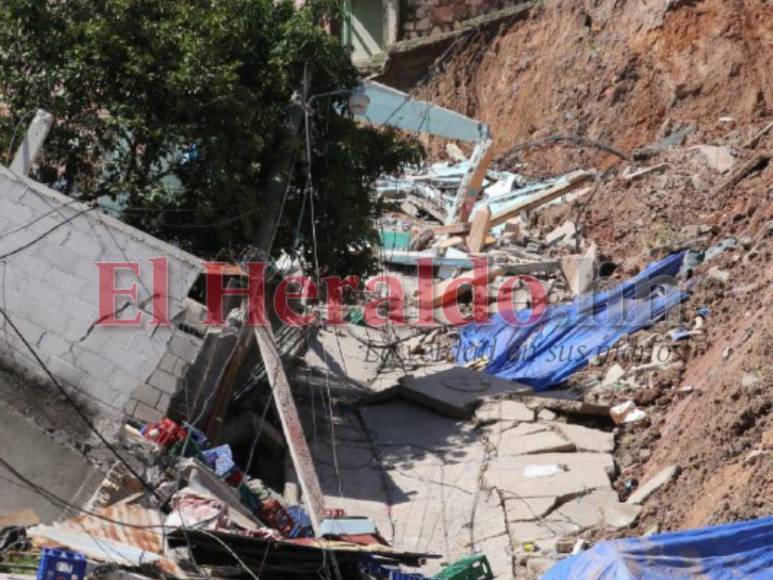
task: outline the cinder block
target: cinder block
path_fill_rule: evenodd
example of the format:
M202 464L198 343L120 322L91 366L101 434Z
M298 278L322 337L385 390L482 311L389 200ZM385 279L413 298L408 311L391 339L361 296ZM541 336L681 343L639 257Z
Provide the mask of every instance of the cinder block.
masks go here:
M162 394L157 405L156 404L156 409L165 415L168 413L171 397L167 394Z
M51 372L58 380L69 384L74 387L78 387L90 381L90 377L88 373L60 357L50 357L46 364Z
M162 395L161 391L152 386L145 384L141 384L135 389L131 396L133 399L150 407L156 407Z
M126 414L130 416L134 415L137 405L137 401L131 400L131 399L124 405L123 410Z
M168 394L174 394L177 390L180 381L174 376L157 368L153 373L148 381L148 383Z
M64 242L65 248L77 254L83 259L89 262L94 262L100 260L104 253L103 243L95 239L93 235L88 235L79 231L74 228L70 228L67 232ZM95 225L94 231L100 232Z
M190 363L194 362L201 347L201 340L191 335L178 331L172 338L169 343L169 351L176 356Z
M158 368L160 370L176 376L177 363L181 360L170 352L166 352L161 359L159 363Z
M132 416L140 421L148 423L154 423L160 421L164 416L161 412L154 408L149 407L141 402L137 402Z
M91 378L100 381L108 382L116 369L116 365L110 360L85 350L81 349L76 345L73 349L75 356L75 366L87 373Z
M42 338L39 344L41 351L51 356L58 357L62 357L67 353L71 346L72 342L50 331L49 330Z
M80 290L83 284L83 280L75 275L61 270L57 268L49 268L43 279L45 284L49 285L52 290L59 294L67 294L75 298L82 302L86 303L80 294Z
M51 267L55 267L65 271L76 272L79 265L85 261L83 258L76 253L66 248L53 243L41 242L35 246L35 255L38 260L45 264L47 264Z
M14 223L18 226L23 226L28 224L34 220L38 215L30 208L18 202L14 202L0 197L0 214L4 216L10 221ZM33 239L39 235L35 233L35 226L39 224L33 224L33 225L17 233L13 234L12 239L5 240L9 245L13 244L12 248L23 244L28 240Z

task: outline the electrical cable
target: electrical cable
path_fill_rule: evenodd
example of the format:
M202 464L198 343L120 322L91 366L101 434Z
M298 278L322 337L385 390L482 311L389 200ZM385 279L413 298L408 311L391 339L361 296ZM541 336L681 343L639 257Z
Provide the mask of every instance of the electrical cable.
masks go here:
M19 253L31 247L52 233L78 217L97 208L94 207L89 207L79 211L46 231L31 241L7 253L0 255L0 261Z

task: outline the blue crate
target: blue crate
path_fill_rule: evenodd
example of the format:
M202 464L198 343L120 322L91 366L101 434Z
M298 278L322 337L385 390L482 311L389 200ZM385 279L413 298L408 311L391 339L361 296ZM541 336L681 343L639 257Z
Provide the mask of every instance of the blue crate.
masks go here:
M408 573L404 573L398 570L391 570L389 576L389 580L431 580L431 578L424 576L420 574Z
M47 548L43 548L36 578L39 580L85 580L87 560L83 554L69 551Z

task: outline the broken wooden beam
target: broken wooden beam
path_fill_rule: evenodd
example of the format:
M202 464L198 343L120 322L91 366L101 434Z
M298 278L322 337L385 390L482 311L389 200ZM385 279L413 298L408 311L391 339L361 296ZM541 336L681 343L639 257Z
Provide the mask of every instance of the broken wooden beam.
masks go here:
M303 501L306 506L315 534L319 535L324 512L324 499L311 454L307 443L285 371L270 328L263 326L255 326L254 333L272 391L275 404L303 495Z
M462 223L459 223L437 226L430 228L435 236L444 235L466 235L470 229L470 224L466 222Z
M444 222L450 224L457 222L466 222L472 210L480 195L482 184L493 156L493 142L490 138L477 143L470 159L470 169L465 175L457 191L452 208L450 209Z
M513 207L498 212L491 217L491 228L504 223L523 212L530 211L564 195L578 189L585 184L593 179L593 173L582 170L578 170L565 176L557 183L550 188L539 194L534 198L523 202Z
M479 253L483 249L487 235L491 227L491 222L492 216L491 211L488 206L484 206L476 211L471 221L470 232L467 238L467 244L468 248L471 253Z
M456 247L464 245L464 239L459 236L452 236L439 241L433 244L433 248L438 249L446 249L452 247Z

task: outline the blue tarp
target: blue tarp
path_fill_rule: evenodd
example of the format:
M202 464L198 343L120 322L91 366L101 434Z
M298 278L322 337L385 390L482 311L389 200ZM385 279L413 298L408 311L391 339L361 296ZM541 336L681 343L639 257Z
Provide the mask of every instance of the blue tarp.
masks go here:
M489 359L486 373L530 385L537 391L545 390L564 381L572 374L586 365L591 357L604 354L621 338L653 323L686 297L686 293L679 289L674 279L680 268L684 255L683 251L650 265L638 275L608 291L584 295L567 304L548 306L542 316L534 323L520 326L510 323L499 314L492 316L489 322L484 324L469 324L463 328L457 354L457 362L464 364L485 356ZM532 310L525 309L517 313L519 321L528 321Z
M606 541L600 543L589 550L561 561L542 576L542 580L611 580L702 579L711 580L734 579L773 579L773 516L761 519L698 529L654 535L646 537Z

